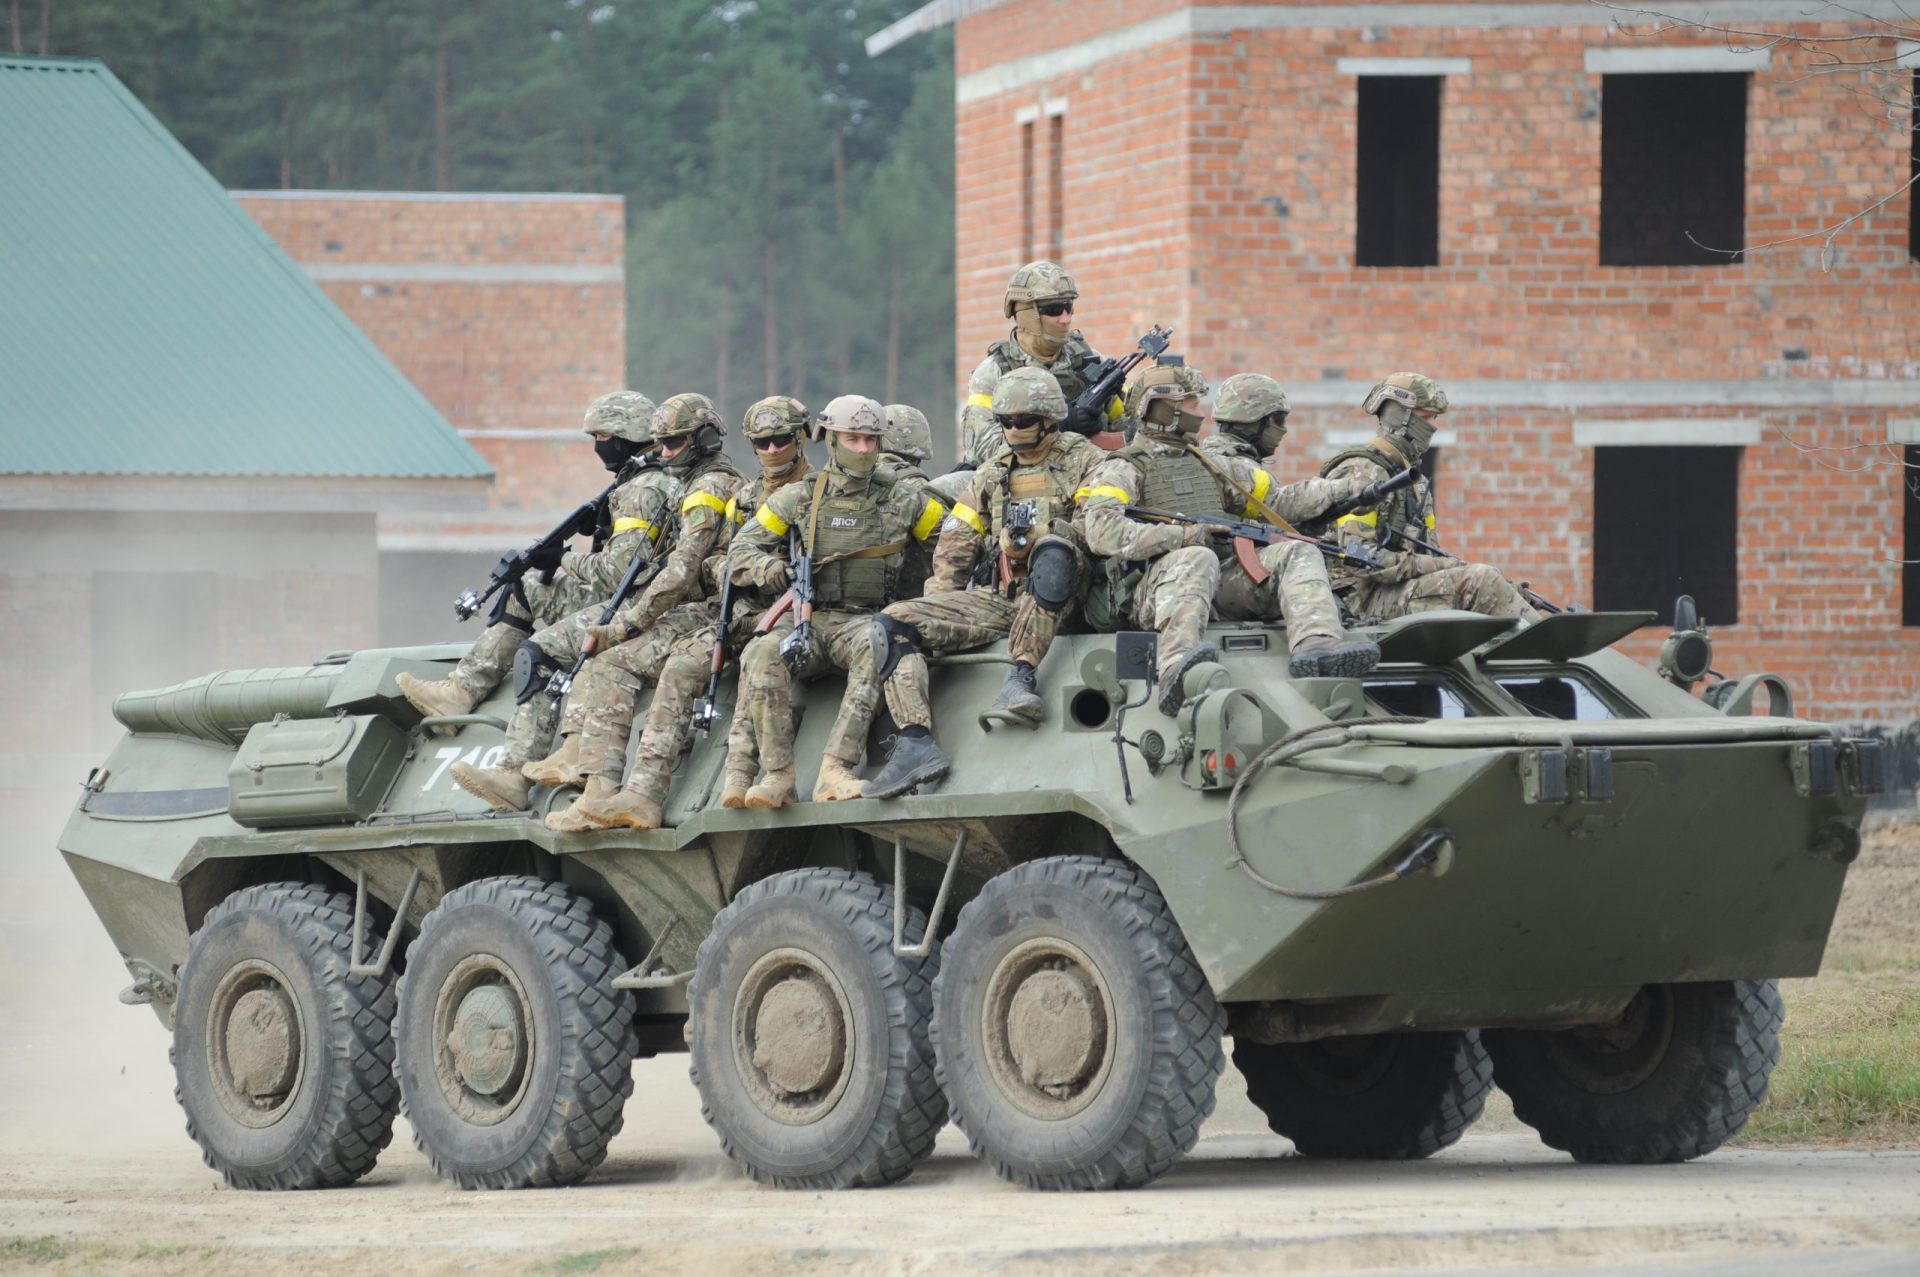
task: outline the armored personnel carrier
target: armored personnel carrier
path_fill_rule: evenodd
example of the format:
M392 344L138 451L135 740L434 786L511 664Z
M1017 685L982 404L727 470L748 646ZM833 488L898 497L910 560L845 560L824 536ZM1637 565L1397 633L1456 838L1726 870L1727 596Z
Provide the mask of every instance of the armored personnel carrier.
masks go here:
M1711 663L1704 634L1676 631L1657 674L1609 647L1652 614L1565 613L1534 624L1433 612L1375 629L1384 662L1363 680L1288 680L1282 629L1216 624L1220 664L1196 668L1177 718L1151 706L1151 635L1062 636L1041 672L1049 718L1037 731L975 718L1000 683L1001 651L945 659L935 704L954 771L934 793L758 812L718 807L724 731L694 741L681 759L664 830L554 835L540 818L561 795L536 790L533 813L497 815L450 783L449 766L498 756L508 693L459 718L421 719L395 689L397 673L438 678L464 649L454 645L331 654L309 667L230 671L116 701L127 734L91 775L58 844L133 975L123 1001L150 1004L170 1031L189 1132L230 1184L257 1189L347 1185L371 1169L401 1113L438 1172L463 1187L559 1186L589 1175L620 1128L636 1056L687 1050L706 1117L743 1171L774 1186L880 1185L908 1175L950 1113L998 1174L1038 1189L1142 1186L1192 1148L1226 1062L1224 1042L1271 1126L1311 1158L1421 1158L1459 1138L1497 1081L1545 1142L1590 1162L1668 1162L1711 1152L1764 1097L1783 1011L1773 980L1816 973L1868 796L1885 784L1880 746L1793 716L1785 685L1764 674L1687 693ZM841 689L830 682L797 689L802 793Z

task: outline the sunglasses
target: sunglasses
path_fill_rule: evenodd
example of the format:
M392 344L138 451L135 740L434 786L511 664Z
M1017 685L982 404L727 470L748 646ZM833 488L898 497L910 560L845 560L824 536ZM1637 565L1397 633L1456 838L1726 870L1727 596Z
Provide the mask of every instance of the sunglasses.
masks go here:
M1011 415L1013 416L1002 415L997 418L1004 430L1010 431L1043 428L1049 419L1036 414Z
M754 440L753 445L757 450L768 451L782 449L794 443L796 438L794 433L788 432Z
M1073 313L1075 304L1071 301L1058 301L1038 304L1036 308L1040 315L1051 318L1057 318L1064 315Z

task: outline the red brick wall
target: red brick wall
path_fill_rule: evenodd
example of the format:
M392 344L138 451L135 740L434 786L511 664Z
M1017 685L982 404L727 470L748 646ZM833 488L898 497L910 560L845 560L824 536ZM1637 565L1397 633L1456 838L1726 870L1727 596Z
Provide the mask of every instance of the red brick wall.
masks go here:
M1081 327L1100 349L1118 351L1155 319L1175 326L1177 347L1214 380L1247 369L1275 374L1297 395L1288 466L1302 476L1335 447L1327 432L1358 430L1363 388L1388 371L1417 367L1454 386L1456 441L1443 454L1442 531L1450 544L1566 599L1590 600L1593 450L1573 444L1574 419L1729 417L1761 424L1763 442L1745 449L1741 466L1740 623L1716 632L1719 669L1784 673L1816 715L1905 723L1920 711L1920 630L1900 628L1898 473L1889 465L1845 474L1870 453L1803 453L1785 438L1839 447L1886 436L1886 410L1845 404L1915 402L1884 383L1920 380L1920 268L1907 257L1907 202L1900 198L1841 238L1832 270L1821 270L1818 238L1719 267L1598 267L1600 75L1584 71L1584 49L1648 45L1609 36L1602 11L1592 26L1247 30L1175 39L983 97L980 75L1171 13L1169 7L1132 0L1013 0L957 25L958 375L1006 328L998 309L1007 273L1021 260L1018 113L1064 102L1064 263L1082 285ZM1747 239L1753 244L1816 230L1900 186L1910 159L1905 125L1860 110L1857 77L1809 74L1808 57L1781 47L1753 78L1748 110ZM1380 56L1471 58L1471 72L1447 77L1442 102L1439 266L1422 269L1353 267L1357 81L1336 60ZM1046 130L1037 129L1036 202L1045 209ZM1498 383L1499 405L1474 401L1473 382ZM1650 43L1721 46L1709 36L1674 35ZM1793 27L1806 35L1844 32L1831 25ZM1653 381L1679 381L1665 403Z
M338 194L319 192L237 192L234 198L256 219L497 470L491 505L503 518L536 520L595 491L597 463L579 431L585 405L595 396L625 384L624 198L617 196ZM532 430L553 431L552 437L504 438ZM465 523L485 530L490 521L470 518Z

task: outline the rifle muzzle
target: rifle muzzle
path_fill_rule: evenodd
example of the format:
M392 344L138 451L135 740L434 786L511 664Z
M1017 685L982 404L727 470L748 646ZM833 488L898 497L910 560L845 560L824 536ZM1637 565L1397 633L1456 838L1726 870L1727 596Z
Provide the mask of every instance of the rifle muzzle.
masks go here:
M458 596L454 603L454 609L457 619L462 622L470 619L479 612L482 605L481 599L475 591L467 589Z

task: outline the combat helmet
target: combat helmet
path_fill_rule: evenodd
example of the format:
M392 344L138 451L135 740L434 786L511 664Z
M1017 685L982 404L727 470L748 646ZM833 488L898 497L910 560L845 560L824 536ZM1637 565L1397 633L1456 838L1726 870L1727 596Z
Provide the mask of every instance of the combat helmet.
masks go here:
M1215 393L1213 416L1222 432L1244 440L1263 454L1273 452L1286 433L1290 405L1287 395L1278 381L1264 374L1242 373L1224 379Z
M1449 407L1447 395L1431 378L1418 373L1400 372L1391 375L1374 386L1363 403L1363 410L1378 417L1383 434L1397 442L1409 463L1418 461L1430 445L1436 428L1433 422L1415 415L1416 410L1430 411L1436 415L1445 413Z
M886 424L882 444L883 451L922 464L931 458L932 438L930 424L925 415L918 409L906 404L893 404L885 406Z
M753 445L763 473L774 479L788 474L798 463L802 440L809 434L811 422L805 405L791 396L774 395L759 400L748 408L742 420L742 433ZM765 451L759 445L765 440L784 436L788 436L789 444L776 451Z
M1006 288L1003 300L1003 315L1013 319L1021 305L1051 301L1073 301L1079 296L1075 280L1057 263L1041 260L1026 264L1015 271Z
M1010 370L999 377L991 399L991 409L1002 428L1005 441L1017 452L1029 452L1043 445L1047 437L1068 414L1068 405L1058 380L1043 368L1025 366Z
M1129 380L1125 402L1126 413L1140 422L1151 433L1197 433L1204 415L1178 413L1172 406L1183 400L1208 394L1209 386L1198 370L1183 364L1156 363L1138 371ZM1165 402L1169 410L1157 410L1155 405Z
M875 400L861 395L841 395L830 401L818 418L818 425L825 435L831 459L836 466L846 472L858 476L870 473L878 459L879 448L867 453L855 453L843 444L841 436L851 434L867 436L883 441L887 425L886 410Z
M665 464L673 468L691 465L696 458L717 451L726 432L725 424L708 396L696 393L680 393L662 402L652 416L652 429L656 440L665 443L692 436L693 446L682 450Z
M643 394L629 390L619 390L598 396L590 403L584 415L584 431L590 435L618 438L643 448L653 443L652 418L656 405Z

